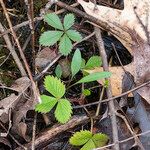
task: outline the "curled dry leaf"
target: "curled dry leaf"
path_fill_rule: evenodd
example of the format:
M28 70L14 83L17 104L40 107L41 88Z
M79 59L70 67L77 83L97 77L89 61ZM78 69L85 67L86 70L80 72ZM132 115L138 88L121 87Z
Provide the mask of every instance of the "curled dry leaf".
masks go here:
M25 94L25 92L28 88L30 86L30 82L29 78L25 77L22 77L15 81L11 88L12 88L16 91L18 91L18 95L12 94L8 97L5 97L7 98L1 100L0 103L0 120L4 123L6 123L7 122L9 117L8 118L9 109L12 109L13 110L18 103L22 97L23 94Z
M35 60L35 64L37 68L41 69L45 67L48 63L52 62L53 59L56 58L57 55L55 50L52 49L48 47L47 47L43 49L39 52L38 53Z
M150 40L150 24L148 23L150 19L150 5L149 0L133 0L127 1L129 0L124 0L124 8L123 10L119 10L98 5L96 11L94 11L94 7L95 5L91 2L86 2L82 0L78 0L78 1L82 6L86 12L88 14L103 22L110 27L108 28L110 29L107 28L114 36L120 40L125 47L129 50L133 57L133 62L126 67L127 71L129 70L129 71L134 77L135 83L138 85L150 80L150 44L149 46ZM150 86L146 86L138 90L138 92L149 104L150 102ZM116 68L116 73L114 72L112 76L111 82L116 83L115 79L119 81L118 85L122 85L119 83L121 83L120 79L122 79L122 71L120 70L118 73L117 69L121 69L120 68ZM115 69L110 67L110 71ZM112 84L113 88L114 87L116 86Z
M27 124L23 122L21 122L19 123L17 129L18 127L18 134L22 137L28 142L30 141L30 140L29 136L26 135L27 129Z

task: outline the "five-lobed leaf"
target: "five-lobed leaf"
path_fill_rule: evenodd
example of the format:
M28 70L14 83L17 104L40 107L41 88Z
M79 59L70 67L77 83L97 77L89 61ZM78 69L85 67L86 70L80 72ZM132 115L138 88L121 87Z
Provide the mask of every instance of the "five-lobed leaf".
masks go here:
M81 83L85 83L95 81L102 79L107 78L111 76L111 73L109 72L95 72L97 73L93 73L88 75L84 77L75 84Z
M70 118L72 113L72 109L71 104L67 99L60 99L58 102L55 112L55 116L57 120L61 123L66 123Z
M82 59L80 50L78 49L77 49L74 54L72 59L71 66L72 77L77 73L78 73L81 68Z
M64 22L63 26L64 24L64 29L67 30L74 24L75 18L73 14L66 14L64 18Z
M78 42L81 41L82 37L80 33L74 30L68 30L66 33L70 39L74 41L74 42Z
M55 44L61 37L63 34L63 32L61 31L47 31L43 33L40 37L39 41L40 45L46 46L50 46Z
M64 30L63 26L60 19L59 19L58 15L57 15L54 13L48 13L50 14L46 14L44 17L44 20L51 26L58 29L63 30Z
M60 40L59 45L59 49L60 53L66 56L67 55L70 53L73 46L71 40L76 41L80 41L82 38L80 34L77 31L73 30L68 30L74 23L75 18L73 14L69 14L65 15L64 19L64 23L62 25L61 21L58 16L54 13L49 13L51 14L46 14L44 17L44 19L48 24L57 29L61 30L63 31L49 31L45 32L40 36L39 43L44 46L50 46L54 44L59 40Z
M62 54L66 56L67 55L70 53L73 47L72 43L68 36L67 36L65 33L61 39L60 38L59 49L61 53Z
M80 146L85 144L86 143L92 138L92 133L90 131L86 130L81 130L83 131L77 132L71 137L69 141L70 143L71 144L76 146Z
M35 110L42 113L47 113L51 111L51 110L56 104L58 102L56 98L45 95L41 95L41 98L42 102L36 105L36 106Z
M65 89L66 91L65 86L60 80L60 79L57 78L53 76L47 75L49 76L46 76L44 81L44 85L47 91L53 95L55 97L59 99L60 98L65 94Z
M100 67L102 64L101 57L99 56L92 56L87 62L84 69L94 69L96 67Z

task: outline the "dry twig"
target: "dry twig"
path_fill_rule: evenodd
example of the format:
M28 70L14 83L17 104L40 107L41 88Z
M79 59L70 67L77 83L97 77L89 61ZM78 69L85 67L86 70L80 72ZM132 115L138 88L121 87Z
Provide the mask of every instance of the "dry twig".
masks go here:
M3 37L6 43L7 47L11 53L11 54L13 57L20 71L22 76L26 76L26 72L17 54L9 38L8 34L4 34L6 35L3 35ZM5 30L1 23L0 24L0 31L1 33L5 31Z
M49 142L50 144L50 139L54 138L57 135L63 132L72 128L73 128L78 125L89 121L89 117L85 116L75 116L67 123L62 125L58 124L53 126L52 128L48 128L47 130L43 132L37 137L36 136L35 143L35 148L39 147L37 148L39 149L43 147L43 146L48 144ZM28 150L32 149L31 148L31 144L32 144L31 142L23 146L27 147ZM22 150L19 146L16 150Z
M119 150L118 137L117 121L116 119L115 108L114 103L113 101L109 101L109 106L111 121L112 125L113 139L114 145L115 143L114 148L115 150ZM95 27L95 35L97 40L97 44L99 49L100 54L102 58L103 67L104 71L109 71L109 69L107 60L107 56L105 50L103 41L101 36L101 32L99 28L97 27ZM109 84L107 88L106 87L107 97L110 98L112 97L112 93L111 84L109 79L105 79L108 80L109 80Z
M4 3L3 0L0 0L1 5L3 9L5 15L8 22L8 24L12 33L14 39L16 43L21 57L23 61L28 74L32 84L32 88L34 93L35 98L34 96L36 102L39 102L40 100L39 93L36 87L36 85L33 79L32 74L30 70L29 66L23 52L20 44L16 34L14 30L13 29L11 21L6 8Z

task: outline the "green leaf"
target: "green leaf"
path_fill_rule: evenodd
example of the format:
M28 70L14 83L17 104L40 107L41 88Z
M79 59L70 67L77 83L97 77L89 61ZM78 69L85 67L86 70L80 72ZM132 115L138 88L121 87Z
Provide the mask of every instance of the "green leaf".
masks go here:
M66 91L65 86L60 80L60 79L57 78L49 75L45 77L44 83L46 90L50 93L55 97L59 99L60 98L65 94L65 89Z
M92 56L87 62L84 69L92 69L96 67L100 67L102 64L101 57L99 56Z
M56 104L58 102L56 98L44 95L41 96L42 103L37 104L35 107L36 107L35 110L36 111L43 113L46 113L51 111L51 110Z
M82 93L85 95L83 96L87 96L91 95L91 91L87 89L84 89Z
M39 41L40 45L46 46L50 46L54 44L60 39L63 34L63 32L59 31L46 31L48 32L44 32L40 37Z
M66 56L67 55L70 53L73 46L71 41L65 33L61 39L60 38L59 49L61 53L62 54Z
M77 132L71 137L69 141L70 143L71 144L76 146L80 146L85 144L87 142L92 138L92 133L90 131L84 130L83 131Z
M96 149L96 147L93 140L91 139L79 150L93 150L95 147Z
M61 78L62 74L62 70L60 65L58 64L55 70L55 75L56 73L57 78Z
M81 55L81 53L79 49L77 49L74 54L73 58L72 59L71 66L72 78L78 71L79 73L79 71L81 67L82 60Z
M78 132L77 132L69 139L69 143L75 146L80 146L85 145L80 149L83 150L91 150L95 148L101 147L106 145L109 139L107 135L99 133L93 135L90 131L86 130Z
M93 142L94 142L96 147L101 147L106 145L109 139L109 138L106 134L96 133L98 134L94 134L92 138Z
M47 14L44 16L44 20L50 25L55 28L62 30L64 30L63 27L63 26L58 16L59 15L57 15L54 13L49 13L51 14Z
M56 118L59 122L64 124L65 123L70 119L72 113L72 109L71 104L67 99L60 99L58 102L55 112L55 116Z
M95 81L102 79L107 78L111 76L111 73L109 72L95 72L97 73L93 73L88 75L84 77L75 84L82 83L83 83Z
M66 14L64 18L64 26L65 30L67 30L74 24L75 18L73 14Z
M71 40L76 41L81 41L82 37L80 33L74 30L68 30L66 33Z

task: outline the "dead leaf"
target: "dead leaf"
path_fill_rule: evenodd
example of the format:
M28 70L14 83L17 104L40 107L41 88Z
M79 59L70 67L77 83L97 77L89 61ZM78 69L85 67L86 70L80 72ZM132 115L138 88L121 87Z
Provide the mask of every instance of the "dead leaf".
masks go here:
M134 80L137 86L145 82L150 80L150 44L149 46L150 40L149 41L150 34L150 24L148 23L150 19L150 5L149 0L133 0L127 1L129 0L124 0L124 8L123 10L119 10L98 5L97 6L98 10L94 11L94 7L95 5L91 2L86 2L82 0L78 0L78 1L82 6L86 12L88 14L105 23L109 26L109 30L115 37L119 39L120 42L129 50L133 57L133 62L126 67L126 70L130 72L134 77ZM120 94L121 85L122 81L122 75L123 73L121 69L117 67L112 69L112 67L110 67L110 71L114 72L113 73L111 80L114 92L114 95L119 92ZM138 90L138 92L149 104L150 102L150 87L148 86L142 88Z
M67 59L61 59L59 62L60 67L61 65L62 75L65 79L66 78L71 74L71 65L69 60Z
M56 58L57 55L55 50L50 49L52 48L47 47L43 49L39 52L38 53L35 60L35 64L37 68L41 69L45 67L48 63L52 62L53 59Z
M124 9L122 10L115 9L104 6L97 5L97 9L98 10L94 11L95 4L91 2L86 2L83 0L78 0L78 1L82 6L86 12L88 14L96 18L101 21L108 23L108 24L116 29L112 28L109 30L113 31L115 34L116 32L115 36L118 35L117 32L121 35L126 35L125 38L129 38L130 34L130 33L127 33L127 30L122 31L124 32L120 32L120 30L117 30L120 28L124 29L126 27L130 29L131 30L135 30L138 35L145 41L147 40L147 38L145 34L145 32L138 19L135 12L135 9L139 18L140 18L144 25L147 25L148 18L146 18L150 16L150 11L148 11L150 7L150 5L149 0L142 0L144 1L137 0L133 0L127 1L129 0L124 0ZM148 24L148 31L150 31L150 24ZM120 40L121 36L119 38ZM123 41L123 36L122 39ZM118 27L119 25L119 28ZM115 30L117 31L114 31ZM128 37L127 35L128 34ZM130 39L131 41L131 38ZM130 44L130 41L129 42Z
M110 67L109 70L112 74L110 78L111 86L112 84L112 92L113 96L116 96L122 93L122 82L124 74L124 69L123 71L122 67ZM96 68L92 70L87 70L85 71L89 73L102 72L103 70L103 69L101 66L100 68ZM130 63L129 65L124 66L125 68L128 72L132 72L133 74L133 70L132 65L130 67ZM102 84L102 80L97 81L101 84Z
M17 129L18 127L18 134L22 137L28 142L32 139L28 138L30 137L26 135L27 129L27 124L23 122L21 122L19 123Z
M7 146L11 149L11 145L9 140L7 138L1 137L0 138L0 143L1 143Z
M18 91L18 95L12 94L8 97L4 99L3 98L0 102L0 120L4 123L6 123L8 120L8 115L9 109L14 109L18 102L20 101L21 97L23 94L28 88L30 84L30 82L29 78L25 77L23 77L15 81L11 88L12 88L16 91Z

